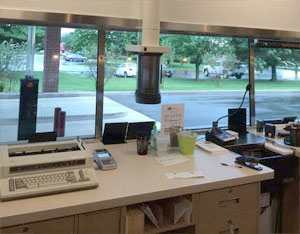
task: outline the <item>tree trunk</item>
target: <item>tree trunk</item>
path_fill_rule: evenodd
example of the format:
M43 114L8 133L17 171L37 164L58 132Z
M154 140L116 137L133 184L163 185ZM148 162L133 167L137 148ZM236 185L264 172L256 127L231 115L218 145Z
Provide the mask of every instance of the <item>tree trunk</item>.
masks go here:
M195 64L196 70L195 82L196 80L197 82L200 78L200 64L195 63L197 64Z
M277 79L276 66L277 65L273 65L271 66L272 70L272 80L270 81L276 81Z
M298 65L295 65L295 80L298 80Z

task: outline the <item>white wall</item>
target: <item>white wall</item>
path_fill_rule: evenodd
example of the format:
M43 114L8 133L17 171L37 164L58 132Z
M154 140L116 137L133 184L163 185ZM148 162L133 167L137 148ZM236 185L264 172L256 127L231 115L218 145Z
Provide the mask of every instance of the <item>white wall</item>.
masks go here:
M160 0L160 12L162 21L186 23L202 24L246 27L295 31L300 31L300 0ZM90 15L106 16L141 19L141 0L48 0L0 0L0 18L1 16L1 9L11 9L63 13L68 13Z

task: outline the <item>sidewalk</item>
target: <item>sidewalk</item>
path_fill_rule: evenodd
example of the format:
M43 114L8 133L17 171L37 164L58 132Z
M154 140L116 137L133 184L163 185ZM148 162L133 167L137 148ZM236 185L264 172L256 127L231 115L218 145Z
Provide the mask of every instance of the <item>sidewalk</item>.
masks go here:
M85 135L94 135L95 131L95 117L96 99L95 95L89 96L66 97L63 95L57 95L58 97L47 97L39 98L38 102L37 127L37 132L53 131L54 111L55 107L61 107L63 111L66 111L66 135L64 136L71 137ZM19 102L18 98L2 98L0 100L0 142L17 141L18 122ZM104 101L103 120L104 124L108 122L129 122L148 121L152 121L152 119L123 105L116 102L104 96Z

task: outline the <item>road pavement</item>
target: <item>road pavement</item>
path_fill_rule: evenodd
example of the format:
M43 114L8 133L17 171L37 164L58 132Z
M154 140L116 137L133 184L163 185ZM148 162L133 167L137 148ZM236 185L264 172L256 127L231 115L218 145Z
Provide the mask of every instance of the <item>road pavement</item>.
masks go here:
M213 121L226 114L228 108L237 108L240 104L243 95L243 91L200 91L198 92L168 92L162 93L162 103L155 105L136 104L133 92L123 92L118 93L106 92L104 99L104 123L109 122L127 122L148 121L153 120L161 122L161 105L166 104L185 103L185 117L184 126L193 128L204 127L210 127ZM95 127L95 94L85 95L81 96L77 92L74 97L56 96L55 95L39 98L38 105L38 112L37 131L52 131L53 127L53 116L55 107L60 107L67 112L66 131L66 136L89 135L93 135ZM280 118L288 116L299 116L300 108L300 91L256 91L256 113L258 119L269 118ZM19 98L8 98L4 96L0 100L0 142L15 141L17 137L17 133L19 102ZM243 106L249 110L248 95ZM220 125L227 125L227 119L220 120Z
M64 61L63 57L61 55L60 62L60 71L62 72L66 72L74 74L85 74L89 72L90 70L88 66L81 62L72 62ZM35 55L34 66L34 71L43 71L44 69L44 55L38 54Z
M162 103L157 105L149 105L137 104L134 98L134 94L122 94L106 93L105 96L113 100L147 116L157 121L160 121L161 109L162 104L185 103L185 121L184 123L185 127L204 127L211 126L212 122L222 116L227 114L227 108L237 108L240 104L243 95L243 91L219 91L217 92L204 92L178 93L162 93ZM279 118L287 116L300 116L300 92L298 91L293 92L285 91L256 91L256 111L257 119L272 118ZM247 113L249 113L249 97L247 94L243 107L247 108ZM220 121L220 125L227 125L227 118Z
M37 132L42 132L53 131L54 115L54 109L59 106L64 111L66 111L66 130L65 135L66 137L87 136L94 135L95 131L95 112L96 98L94 94L80 96L77 92L74 97L66 97L63 95L57 94L57 98L53 95L42 97L46 95L39 95L41 96L38 101L37 124ZM17 140L18 123L19 101L17 96L10 97L2 95L4 97L0 98L0 142L9 142ZM104 96L103 120L104 124L107 122L123 122L152 121L150 118L110 99Z

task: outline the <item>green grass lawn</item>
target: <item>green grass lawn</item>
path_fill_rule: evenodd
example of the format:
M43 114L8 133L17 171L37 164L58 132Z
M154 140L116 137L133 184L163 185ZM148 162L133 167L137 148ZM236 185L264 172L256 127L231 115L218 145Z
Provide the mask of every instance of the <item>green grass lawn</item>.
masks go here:
M59 87L59 91L96 91L96 83L94 79L80 76L76 75L69 74L64 72L60 72Z
M162 91L177 91L200 90L243 90L247 84L247 82L242 80L243 81L236 82L236 80L228 80L219 82L219 84L214 82L214 80L207 80L195 81L191 79L173 78L165 78L161 88ZM105 87L105 91L134 91L136 88L136 79L129 78L127 79L121 79L115 78L117 79L112 79L108 81Z
M60 72L59 77L59 91L94 91L96 90L95 85L95 81L91 79L77 75L70 74L65 72ZM42 91L42 82L43 72L34 72L34 78L40 79L39 80L39 91ZM20 89L20 82L17 82L15 87L13 91L18 92ZM18 75L21 79L25 77L25 72L18 72Z
M197 81L191 79L173 78L165 78L160 90L167 91L178 91L201 90L244 90L247 84L248 84L248 80L238 80L234 79L224 80L217 81L213 79L209 79ZM256 80L255 85L255 90L300 90L300 81L278 81L274 82L267 80ZM105 91L134 91L136 88L136 79L119 79L117 78L109 80L105 87Z
M208 79L197 81L192 80L194 79L170 78L165 78L163 84L161 87L161 91L178 91L201 90L244 90L247 84L248 84L248 80L236 80L238 79L221 80L218 82L214 79ZM256 90L300 90L300 81L280 81L272 82L268 80L256 80L255 86ZM125 79L116 78L109 80L105 87L105 91L134 91L136 88L136 79L129 78Z
M244 90L247 84L248 84L248 80L244 79L241 80L233 79L224 80L210 79L195 81L193 79L173 78L165 78L161 87L161 91L178 91L201 90ZM65 72L60 72L59 87L59 91L95 91L95 81L92 79L84 77L77 75L70 74ZM300 81L279 81L273 82L269 80L256 80L255 85L256 90L300 90ZM105 91L134 91L136 88L136 78L111 78L106 82L105 87ZM39 86L39 90L42 91L42 80L43 72L35 72L34 77L40 79ZM20 85L18 81L14 91L18 92L20 89ZM18 75L21 77L24 77L25 73L21 71Z

